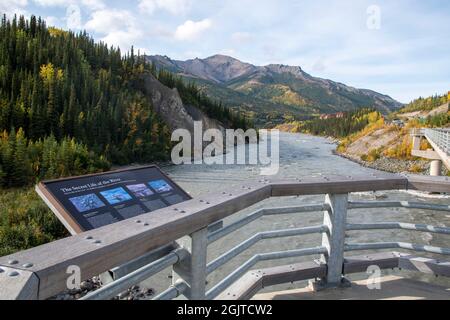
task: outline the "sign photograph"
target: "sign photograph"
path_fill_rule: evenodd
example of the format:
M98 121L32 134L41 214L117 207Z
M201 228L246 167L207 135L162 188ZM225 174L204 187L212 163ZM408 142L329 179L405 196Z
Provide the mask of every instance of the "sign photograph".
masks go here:
M191 199L192 198L156 166L148 166L124 170L114 171L98 174L41 182L35 189L72 234L77 234L84 231L90 230L147 213Z

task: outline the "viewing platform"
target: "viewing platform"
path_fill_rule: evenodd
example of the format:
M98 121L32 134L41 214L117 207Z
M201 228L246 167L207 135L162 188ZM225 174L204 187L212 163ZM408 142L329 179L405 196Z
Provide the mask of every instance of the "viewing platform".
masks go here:
M435 214L449 214L450 206L428 202L386 201L350 201L349 194L357 192L396 190L450 193L450 177L404 176L378 172L364 175L332 175L280 181L265 178L226 190L209 194L169 207L141 215L138 219L129 219L4 257L0 258L0 299L47 299L66 290L74 266L80 270L80 281L101 275L103 286L81 298L86 300L110 299L168 268L172 268L172 286L156 295L154 299L174 299L180 296L193 300L212 299L225 299L238 300L256 298L276 298L275 295L257 295L262 289L277 285L312 280L312 286L318 293L300 291L277 293L277 297L305 299L316 297L331 298L333 290L343 290L334 298L343 298L357 294L362 284L355 282L352 289L346 289L348 282L347 277L353 274L366 273L373 268L381 270L397 268L423 274L450 277L450 263L428 256L450 256L450 245L443 247L412 243L398 242L394 239L386 239L382 242L371 242L369 233L365 244L352 241L352 231L403 230L445 235L450 235L450 228L405 221L395 221L371 223L350 223L347 218L349 212L373 208L385 209L389 208L420 209ZM297 215L301 220L304 213L319 213L324 216L321 225L259 232L217 257L208 259L208 246L265 216ZM208 276L256 244L267 239L292 244L290 249L256 254L215 283L207 282ZM290 207L264 207L233 220L227 219L242 210L271 197L294 197L298 197L298 204ZM315 246L302 246L302 242L289 242L289 237L319 234L322 240ZM411 282L382 279L383 283L399 291L392 298L403 296L402 290L412 286ZM307 262L285 265L276 265L278 259L307 257L312 257ZM304 204L302 196L324 194L324 203ZM257 269L257 263L270 260L277 266L267 269ZM424 284L416 290L429 291L430 285ZM435 290L429 296L448 297ZM412 255L412 251L428 255L424 257ZM352 255L352 252L363 252L363 255Z

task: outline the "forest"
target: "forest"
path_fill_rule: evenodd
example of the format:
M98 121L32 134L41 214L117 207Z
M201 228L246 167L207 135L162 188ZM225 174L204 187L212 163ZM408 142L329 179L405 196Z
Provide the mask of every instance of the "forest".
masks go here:
M326 119L314 118L316 119L300 122L299 121L296 131L315 135L335 137L336 138L342 138L359 131L366 127L368 124L377 120L382 116L379 112L371 108L365 108L349 112L344 112L342 117L334 117Z
M123 165L131 163L144 163L167 160L172 146L169 128L154 111L150 99L140 91L139 81L147 74L155 76L165 85L178 90L183 102L196 106L208 115L233 128L251 126L251 122L226 108L220 102L209 99L192 83L186 83L167 71L158 71L134 50L124 54L119 48L109 47L106 43L96 42L85 32L75 33L47 27L45 21L35 16L26 19L22 16L9 20L3 15L0 28L0 256L42 244L68 235L67 231L37 195L31 187L39 180L106 171L113 165Z
M448 94L436 95L424 98L422 97L419 98L414 100L408 104L403 107L399 112L400 113L404 113L418 111L429 111L446 103L450 100L450 93Z
M96 42L85 32L75 33L47 27L45 21L32 15L29 21L22 16L9 20L3 15L0 28L0 171L2 186L7 187L29 185L38 179L59 177L109 169L111 164L125 165L134 162L143 163L168 159L171 147L169 128L153 110L150 99L141 92L137 84L145 73L151 73L167 86L177 88L183 101L198 107L211 117L216 119L228 126L245 128L251 125L248 120L224 107L220 102L209 99L192 83L185 83L178 77L164 70L158 71L133 49L124 55L119 48L109 47L106 43ZM11 158L19 157L20 161L11 162ZM20 171L22 178L15 178Z

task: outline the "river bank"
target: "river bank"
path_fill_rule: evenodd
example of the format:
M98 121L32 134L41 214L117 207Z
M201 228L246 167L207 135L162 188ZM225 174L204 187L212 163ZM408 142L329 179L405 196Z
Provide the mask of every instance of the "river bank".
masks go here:
M415 158L417 159L402 159L390 158L385 156L381 156L373 161L365 161L360 158L348 153L340 152L336 149L332 152L336 155L356 163L364 167L374 169L391 173L406 173L424 175L430 175L430 169L431 161L423 159ZM444 165L442 168L442 175L445 176L450 174L450 172Z
M364 167L370 168L391 173L412 173L416 174L429 175L430 167L430 161L418 159L414 160L406 160L389 158L385 157L381 157L371 162L362 160L345 153L341 153L336 150L332 152L339 156L356 163ZM443 174L447 174L447 170L443 169ZM411 168L418 168L415 170L411 170Z

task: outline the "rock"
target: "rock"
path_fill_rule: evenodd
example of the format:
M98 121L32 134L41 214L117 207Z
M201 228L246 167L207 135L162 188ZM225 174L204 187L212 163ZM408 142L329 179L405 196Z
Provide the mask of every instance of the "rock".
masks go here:
M101 282L98 276L84 282L80 285L80 289L67 290L49 299L52 300L74 300L79 299L86 295L90 292L94 291L101 287ZM139 285L135 285L112 299L114 300L146 300L150 297L154 295L154 290L150 288L142 288L141 289Z
M172 89L163 85L152 74L145 74L141 79L140 88L146 95L150 97L155 110L168 125L172 131L178 129L185 129L189 131L192 137L194 136L194 121L202 122L203 131L210 129L218 129L224 137L225 142L225 125L216 120L209 117L202 111L198 107L183 103L183 102L176 88ZM204 142L203 147L204 147L210 143Z

